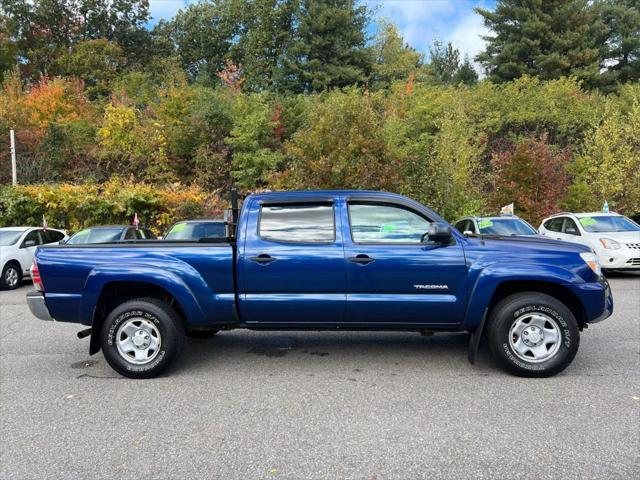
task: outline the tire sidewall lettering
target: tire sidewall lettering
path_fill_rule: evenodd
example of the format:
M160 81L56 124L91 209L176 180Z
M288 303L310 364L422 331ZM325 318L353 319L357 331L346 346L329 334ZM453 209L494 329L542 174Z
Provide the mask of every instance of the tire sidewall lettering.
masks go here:
M163 324L157 316L148 311L140 309L131 309L119 314L111 323L107 332L107 337L106 341L108 346L113 350L116 357L120 360L123 367L132 372L145 372L154 369L164 358L167 353L167 348L166 341L163 341L159 352L152 362L142 365L135 365L128 362L120 355L115 344L115 337L118 329L122 323L131 318L141 318L153 322L158 328L164 339L164 331Z

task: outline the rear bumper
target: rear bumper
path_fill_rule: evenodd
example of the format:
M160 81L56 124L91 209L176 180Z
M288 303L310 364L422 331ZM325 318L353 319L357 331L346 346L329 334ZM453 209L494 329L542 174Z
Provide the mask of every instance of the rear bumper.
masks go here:
M32 314L38 319L50 321L54 320L51 316L47 307L44 296L41 292L35 291L31 291L26 294L27 302L28 306Z

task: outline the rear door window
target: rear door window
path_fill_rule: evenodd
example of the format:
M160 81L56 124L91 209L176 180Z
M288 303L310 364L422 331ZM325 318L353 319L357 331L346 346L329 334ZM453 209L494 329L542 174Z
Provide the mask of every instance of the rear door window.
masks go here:
M563 223L565 217L556 217L545 222L544 226L547 230L560 233L562 230Z
M335 239L334 205L327 203L311 204L263 205L261 208L258 232L261 239L285 243L333 243Z

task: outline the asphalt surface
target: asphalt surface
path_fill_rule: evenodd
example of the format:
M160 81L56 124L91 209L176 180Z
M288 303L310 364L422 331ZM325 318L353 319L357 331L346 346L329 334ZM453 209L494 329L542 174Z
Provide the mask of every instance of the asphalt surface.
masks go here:
M583 332L577 358L565 372L551 379L520 379L502 372L493 364L484 346L475 367L466 362L467 334L439 334L429 338L410 333L272 333L232 331L207 340L188 340L183 355L167 377L138 381L122 378L109 368L101 355L88 356L88 339L76 339L77 326L40 321L32 317L24 301L29 285L13 292L0 292L0 479L116 478L121 479L198 478L243 479L410 479L427 478L460 479L640 479L640 274L611 278L615 304L615 316Z

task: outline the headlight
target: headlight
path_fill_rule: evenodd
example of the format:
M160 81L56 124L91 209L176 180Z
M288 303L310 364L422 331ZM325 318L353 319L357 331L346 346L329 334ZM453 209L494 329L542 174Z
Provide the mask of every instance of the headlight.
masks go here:
M606 238L600 238L599 240L606 250L607 249L611 249L616 250L621 248L621 244L616 241L612 239Z
M597 276L601 276L601 267L599 263L598 259L595 253L589 252L579 253L581 257Z

